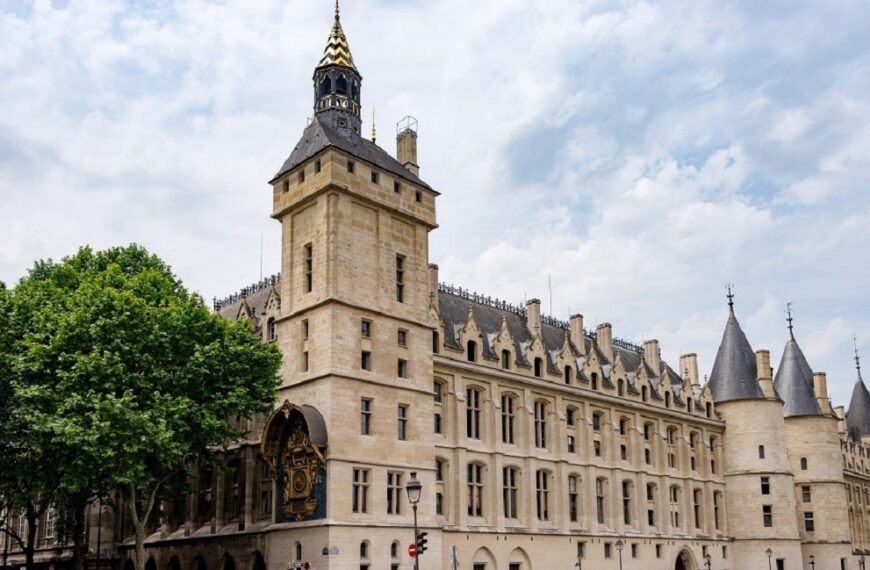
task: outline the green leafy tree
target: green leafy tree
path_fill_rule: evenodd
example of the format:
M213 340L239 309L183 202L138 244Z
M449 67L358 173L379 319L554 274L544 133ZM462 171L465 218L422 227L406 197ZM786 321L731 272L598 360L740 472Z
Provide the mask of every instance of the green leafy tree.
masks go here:
M59 263L41 262L16 287L11 298L25 330L13 343L13 381L19 408L26 411L29 426L47 446L60 462L60 492L84 515L82 499L114 489L120 491L134 527L137 569L144 570L146 530L170 484L184 478L195 462L214 462L217 453L243 435L231 419L249 417L272 407L281 357L275 345L261 343L248 321L229 322L212 313L199 296L186 290L164 262L137 245L96 252L87 247Z

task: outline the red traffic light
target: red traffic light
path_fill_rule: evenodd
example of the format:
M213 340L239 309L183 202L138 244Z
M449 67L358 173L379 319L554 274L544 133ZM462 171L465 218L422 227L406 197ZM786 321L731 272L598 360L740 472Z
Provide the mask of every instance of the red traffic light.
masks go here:
M408 553L411 558L415 558L417 554L417 548L416 544L410 544L408 548Z

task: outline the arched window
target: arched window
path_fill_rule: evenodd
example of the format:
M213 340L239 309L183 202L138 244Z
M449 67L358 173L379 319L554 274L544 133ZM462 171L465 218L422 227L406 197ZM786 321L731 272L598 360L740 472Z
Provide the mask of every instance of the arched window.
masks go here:
M466 391L466 417L467 437L473 439L481 439L481 401L482 391L476 388L468 388Z
M566 365L564 371L564 383L567 384L571 384L572 374L572 369L570 366Z
M331 90L331 81L329 77L324 77L320 84L320 88L319 93L320 97L322 97L329 94Z
M622 484L622 496L623 518L624 525L632 525L632 496L633 486L631 482L625 479Z
M467 342L467 360L470 362L477 362L477 343L471 340Z
M336 92L341 95L348 95L348 82L345 76L342 73L338 78L336 82Z
M550 521L549 514L550 510L549 505L549 497L550 475L548 471L539 469L536 473L536 508L538 521Z
M468 503L468 516L479 517L483 517L483 496L484 490L483 467L480 463L469 463L467 467Z
M399 548L400 550L400 545L398 541L393 541L390 548L390 557L393 559L397 559L400 557Z
M515 436L516 430L516 420L515 416L517 407L516 402L516 396L506 393L501 395L501 422L502 442L508 444L515 444L516 440Z
M535 444L536 448L547 448L547 419L548 407L546 402L540 401L536 401L534 405Z
M596 508L597 521L600 525L605 523L605 488L606 482L604 478L597 478L595 482Z
M534 375L537 377L541 377L543 373L543 360L539 357L534 358Z
M294 547L295 553L295 561L302 561L302 546L300 542L296 542Z

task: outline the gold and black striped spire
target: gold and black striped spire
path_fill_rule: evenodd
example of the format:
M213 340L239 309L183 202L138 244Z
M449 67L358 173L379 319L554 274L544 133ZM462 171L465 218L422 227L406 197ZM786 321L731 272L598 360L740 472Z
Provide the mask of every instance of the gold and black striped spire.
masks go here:
M317 67L319 68L332 65L338 65L350 68L356 70L347 39L343 31L340 20L340 9L338 0L335 1L335 14L334 21L324 53Z

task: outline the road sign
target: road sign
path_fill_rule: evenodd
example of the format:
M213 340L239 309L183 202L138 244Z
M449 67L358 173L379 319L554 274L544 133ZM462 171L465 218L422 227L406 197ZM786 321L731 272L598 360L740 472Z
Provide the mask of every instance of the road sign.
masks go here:
M417 545L415 544L410 544L408 548L408 553L411 558L415 558L417 554Z

